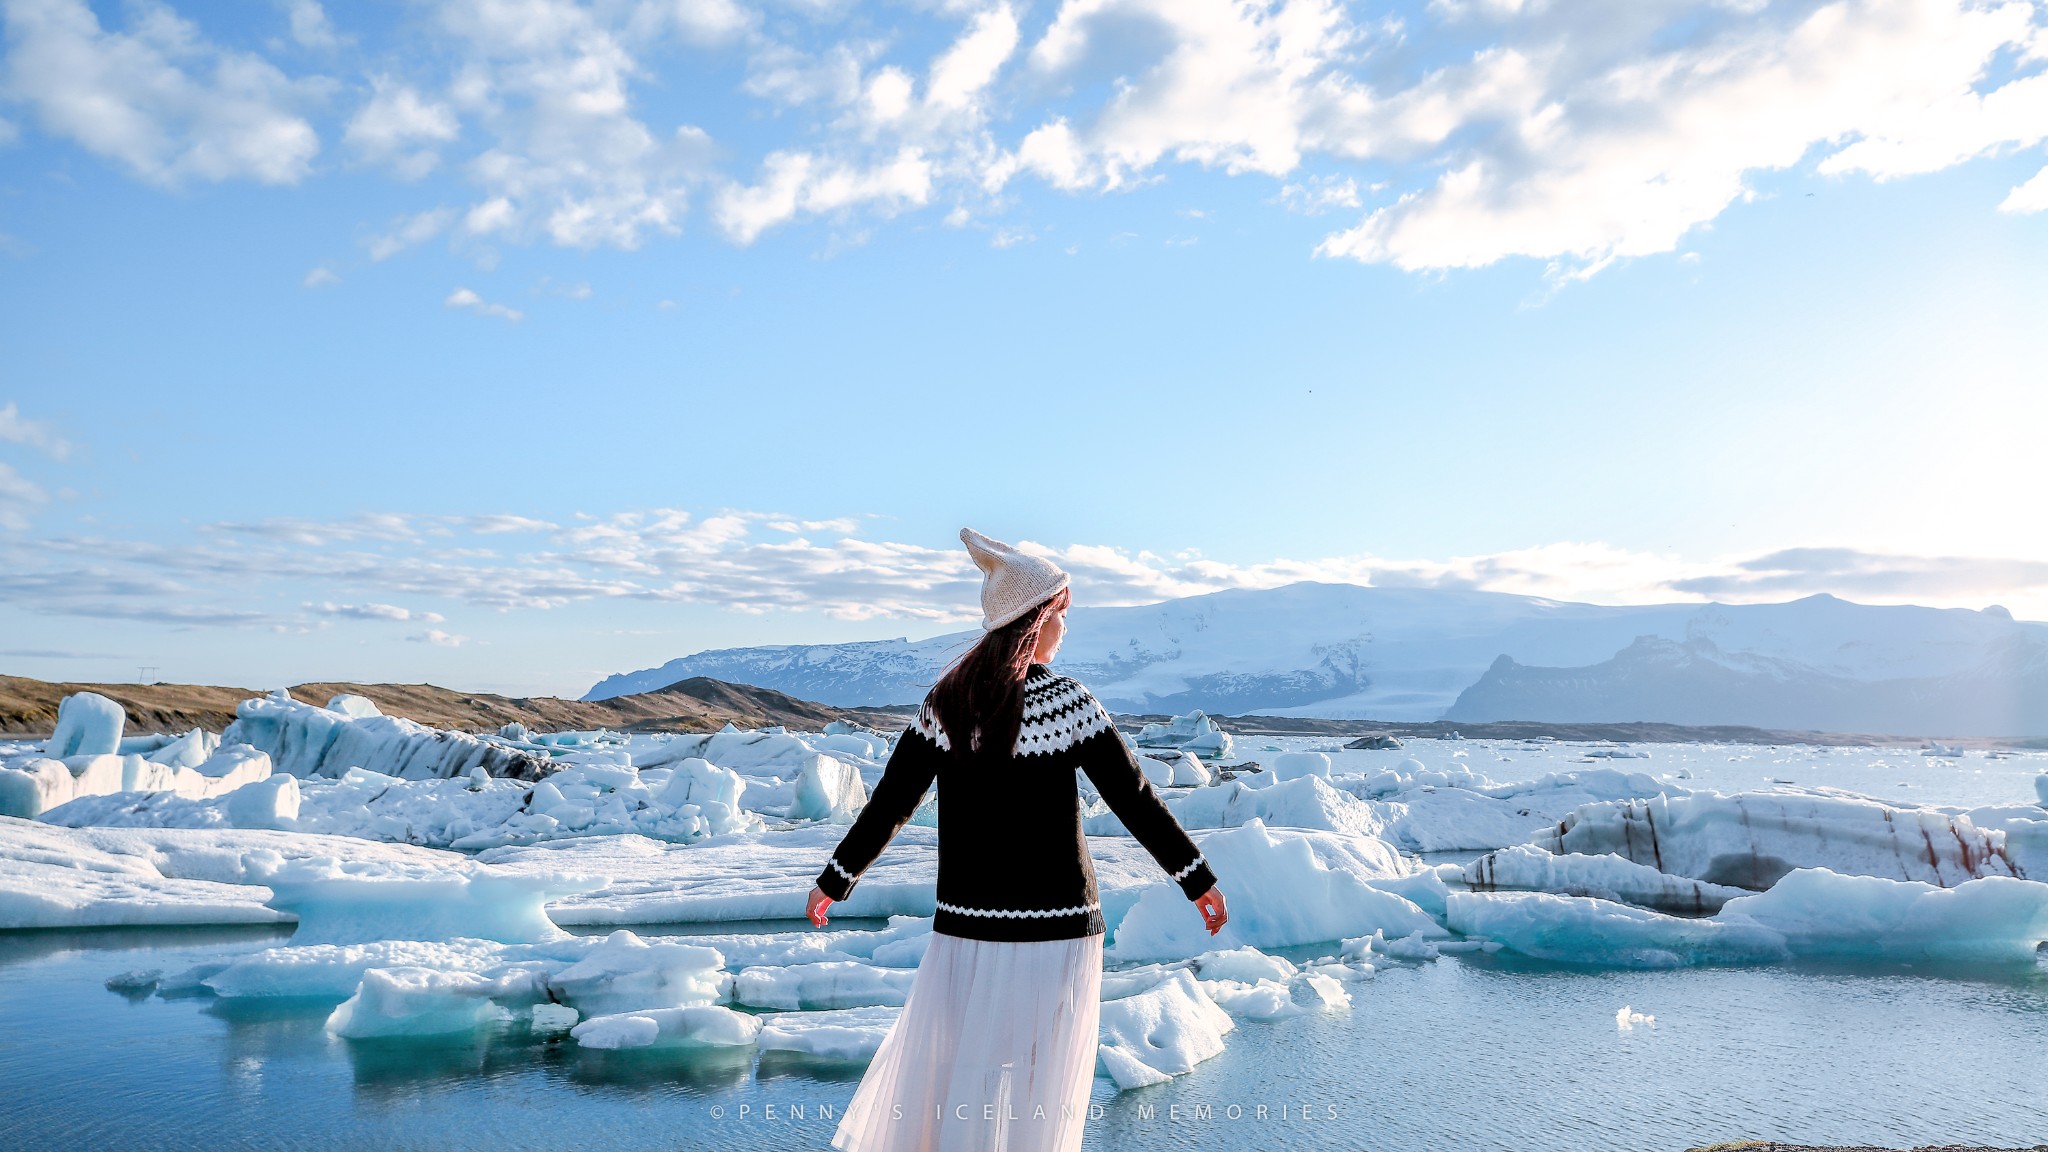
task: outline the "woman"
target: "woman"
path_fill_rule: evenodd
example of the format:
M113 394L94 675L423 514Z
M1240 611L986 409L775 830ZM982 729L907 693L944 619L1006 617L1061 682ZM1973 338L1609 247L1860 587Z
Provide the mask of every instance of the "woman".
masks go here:
M899 1018L883 1041L834 1136L833 1146L853 1152L1069 1152L1080 1147L1096 1056L1104 922L1082 824L1075 768L1086 773L1115 815L1198 907L1212 936L1228 917L1209 865L1154 791L1101 705L1079 684L1046 668L1064 636L1069 577L1052 563L963 528L961 536L983 577L984 636L938 682L892 752L883 777L809 893L808 916L822 927L827 906L848 894L937 779L941 795L937 903L932 936Z

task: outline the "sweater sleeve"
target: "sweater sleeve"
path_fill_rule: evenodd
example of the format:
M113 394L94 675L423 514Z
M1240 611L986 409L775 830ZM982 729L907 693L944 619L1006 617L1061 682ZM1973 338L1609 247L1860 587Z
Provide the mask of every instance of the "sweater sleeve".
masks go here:
M1100 729L1080 743L1081 767L1115 815L1192 902L1218 883L1210 866L1144 774L1137 759L1104 713L1099 725ZM1088 706L1101 711L1101 705L1089 696Z
M872 794L815 882L819 888L834 901L845 900L860 877L913 814L933 780L943 751L913 725L901 735Z

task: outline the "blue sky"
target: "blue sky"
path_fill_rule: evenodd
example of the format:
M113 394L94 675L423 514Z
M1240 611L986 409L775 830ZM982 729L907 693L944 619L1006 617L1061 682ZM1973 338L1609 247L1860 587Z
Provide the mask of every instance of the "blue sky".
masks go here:
M2048 518L2038 514L2048 287L2048 9L2037 3L1447 0L1407 5L1130 0L865 4L830 0L417 0L353 4L0 2L0 671L51 678L199 680L261 686L313 678L424 679L487 690L579 692L601 675L711 646L932 634L972 618L974 586L954 535L963 523L1059 555L1090 602L1121 603L1300 579L1446 584L1605 602L1783 599L1822 590L1869 601L1986 605L2048 619Z

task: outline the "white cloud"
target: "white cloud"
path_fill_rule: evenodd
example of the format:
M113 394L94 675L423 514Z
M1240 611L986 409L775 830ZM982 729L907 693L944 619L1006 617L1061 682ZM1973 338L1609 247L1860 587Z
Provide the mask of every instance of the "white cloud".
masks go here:
M645 74L623 38L627 30L608 27L597 12L566 0L443 0L439 7L441 28L456 39L467 58L452 92L453 98L495 137L495 144L467 163L468 172L487 194L469 220L471 230L543 235L564 246L636 248L651 234L677 234L691 184L703 178L710 138L689 123L658 133L633 114L629 82Z
M454 209L443 207L395 218L385 232L372 238L367 245L372 261L382 261L408 248L425 243L446 230L457 214Z
M317 266L306 273L302 283L305 288L312 289L334 284L340 282L340 276L325 266Z
M1802 168L1829 178L1896 180L2048 143L2048 4L2037 0L1673 0L1562 5L1551 0L1437 0L1391 17L1349 0L1060 0L1027 22L1015 0L927 0L894 8L843 0L762 8L742 0L428 0L392 51L349 63L369 74L367 99L344 112L347 154L408 180L454 166L475 188L465 204L410 212L370 244L378 259L452 229L502 242L630 249L681 232L687 212L704 199L715 227L740 245L806 217L831 221L835 243L858 242L866 222L940 204L955 227L1001 215L1029 188L1090 195L1160 182L1187 165L1275 183L1269 202L1302 214L1346 213L1317 252L1412 270L1469 269L1520 256L1544 263L1557 278L1589 275L1617 260L1676 251L1688 235L1757 195L1762 174ZM237 177L288 183L307 174L320 144L304 114L334 87L212 42L158 0L136 0L119 28L104 28L83 0L0 0L9 43L0 95L25 105L40 124L158 183ZM358 54L314 0L281 0L299 45ZM708 84L739 73L736 93L710 91L734 134L715 143L695 114ZM2014 187L1999 209L2027 213L2048 206L2048 175Z
M306 604L307 609L321 615L363 620L379 620L403 622L412 621L434 624L443 623L445 619L440 613L411 610L393 605L378 603L354 604L340 604L332 602L324 602L316 604Z
M1062 188L1128 186L1164 159L1280 177L1293 171L1301 160L1306 121L1326 97L1319 82L1360 35L1334 0L1289 0L1267 5L1238 4L1228 0L1066 0L1029 57L1034 70L1054 80L1094 67L1099 58L1117 56L1133 27L1148 30L1164 51L1118 77L1110 99L1085 127L1056 117L1026 137L1011 166L997 170L999 180L1015 169L1031 171Z
M18 142L19 138L19 128L5 117L0 117L0 148L6 148Z
M465 636L455 634L439 629L429 629L423 632L406 636L408 641L428 644L445 647L459 647L469 639Z
M980 576L956 544L933 547L863 537L860 519L799 520L769 513L729 511L701 518L672 508L600 515L566 526L520 517L377 516L208 525L180 543L97 537L0 538L0 596L30 612L227 626L303 626L332 618L442 625L438 615L400 606L428 599L494 611L527 612L596 601L688 604L747 614L791 612L952 627L976 617ZM1698 559L1579 541L1439 560L1361 554L1229 563L1186 552L1169 555L1091 544L1044 545L1026 540L1018 547L1053 558L1073 574L1079 602L1092 605L1137 604L1234 588L1269 588L1304 580L1496 591L1591 603L1759 602L1827 592L1869 602L1975 607L1999 601L2023 618L2048 619L2048 563L1993 557L1896 555L1850 548L1816 548ZM304 604L295 616L249 610L258 599Z
M471 289L465 287L456 289L444 301L444 307L471 311L479 315L500 317L515 323L523 319L523 312L505 305L487 302Z
M342 47L352 42L350 38L339 35L332 26L322 5L316 0L289 0L286 6L290 33L294 41L302 47L318 50L329 51Z
M2016 79L1980 97L1973 90L1995 57L2029 34L2032 6L1952 0L1843 0L1825 5L1793 5L1793 20L1764 15L1712 22L1682 48L1654 49L1655 26L1613 56L1588 61L1565 37L1589 32L1575 24L1516 48L1523 79L1501 87L1501 106L1483 115L1454 115L1445 122L1472 140L1437 152L1445 174L1325 241L1319 252L1414 270L1482 266L1514 255L1556 261L1562 275L1585 276L1620 258L1674 251L1686 234L1754 195L1748 174L1790 168L1819 148L1822 172L1893 176L1947 166L2000 145L2038 140L2048 128L2048 112L2036 79ZM1361 100L1362 115L1345 128L1370 148L1379 109Z
M2026 182L2014 188L1998 206L1999 211L2018 214L2038 213L2048 209L2048 167L2044 167Z
M45 501L48 497L41 487L23 477L10 465L0 461L0 528L18 531L25 530L29 525L27 514L28 509Z
M732 184L719 195L715 210L718 223L730 238L743 245L752 243L765 230L803 214L820 215L860 206L887 213L925 204L932 198L934 167L920 151L908 147L890 159L870 168L841 165L804 152L774 153L764 160L762 180L753 186Z
M343 140L370 162L387 165L401 178L411 180L423 177L439 163L440 153L433 145L447 144L459 138L460 126L453 109L446 104L424 99L416 89L385 76L372 77L372 96L348 122Z
M246 178L273 184L294 184L306 175L319 149L318 134L298 110L318 95L319 82L292 80L259 56L218 47L205 39L196 27L159 2L136 0L126 31L107 31L83 0L4 0L3 15L10 47L5 62L4 93L32 107L43 129L121 164L144 180L168 186L186 181Z
M11 401L0 407L0 443L12 443L34 448L60 462L67 460L72 446L55 432L54 427L47 422L32 420L22 416L17 403Z

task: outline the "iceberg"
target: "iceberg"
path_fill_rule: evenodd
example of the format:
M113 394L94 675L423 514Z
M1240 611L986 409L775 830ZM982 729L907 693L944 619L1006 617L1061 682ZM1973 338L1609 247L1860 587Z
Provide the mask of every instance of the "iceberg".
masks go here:
M312 859L283 864L265 879L272 893L268 906L297 918L294 944L465 938L511 943L547 942L566 935L548 917L543 905L561 896L597 890L605 885L602 877L509 873L481 868L425 869L381 863L353 865L330 859Z
M761 1027L756 1039L757 1047L763 1051L782 1051L828 1060L864 1061L872 1058L903 1009L896 1007L869 1007L810 1012L771 1013L760 1017Z
M1182 969L1148 990L1101 1004L1099 1062L1121 1090L1164 1082L1223 1052L1225 1034L1236 1028L1233 1019L1208 996L1192 974Z
M1616 855L1671 875L1752 890L1766 889L1797 868L1826 868L1855 875L1928 882L1949 888L1976 877L2021 875L2006 852L2004 832L1977 828L1968 816L1930 808L1895 807L1864 796L1827 789L1782 789L1734 794L1698 793L1595 804L1576 809L1534 844L1557 854Z
M763 1028L761 1018L718 1005L694 1005L682 1007L652 1009L594 1017L570 1028L570 1035L583 1047L594 1049L617 1049L663 1047L734 1047L754 1044Z
M548 977L548 986L558 997L590 1018L650 1008L669 1008L714 1003L727 998L723 956L714 948L672 943L650 943L628 930L615 931L580 960Z
M750 1007L789 1010L808 1010L903 1005L916 974L916 968L889 968L854 960L834 960L782 966L758 966L741 969L733 978L732 1002Z
M492 742L465 733L433 729L404 719L379 715L358 716L293 700L285 690L247 701L237 706L237 720L221 735L223 745L248 744L269 754L278 770L301 778L341 776L351 768L362 768L399 778L416 779L458 777L478 768L494 777L536 781L552 773L557 766L546 756Z
M1377 839L1387 833L1387 825L1375 806L1334 788L1322 777L1307 776L1257 787L1239 778L1165 798L1165 803L1185 829L1234 828L1258 819L1269 826L1328 830ZM1122 823L1105 805L1084 817L1084 830L1090 835L1128 835Z
M1784 876L1769 891L1733 899L1711 918L1676 917L1595 898L1529 893L1450 893L1447 923L1455 932L1490 939L1525 955L1566 963L1631 967L1773 963L1799 957L1910 963L1925 961L2031 965L2048 932L2048 884L1996 876L1970 880L1952 887L1878 877L1841 875L1825 869L1801 869Z
M66 696L60 701L58 720L52 737L45 745L45 755L56 760L77 756L111 755L119 753L126 716L123 707L107 697L94 693L84 692Z
M1729 901L1750 894L1745 890L1666 874L1615 854L1591 855L1556 855L1537 847L1522 845L1491 852L1458 870L1459 877L1472 891L1519 890L1593 897L1670 912L1700 914L1716 912Z
M1232 753L1234 745L1231 737L1223 731L1203 711L1197 710L1162 723L1147 723L1133 740L1141 748L1178 748L1214 759L1227 759Z
M1271 830L1256 818L1242 827L1205 833L1197 844L1214 868L1233 915L1213 938L1179 887L1162 881L1148 885L1115 925L1107 954L1120 961L1188 958L1220 948L1250 946L1263 949L1340 940L1383 928L1393 935L1445 935L1435 920L1407 898L1375 887L1367 881L1401 876L1401 865L1383 843L1369 839L1301 830Z
M413 967L396 967L365 970L355 993L331 1013L325 1025L328 1032L347 1039L434 1037L472 1032L485 1025L511 1019L511 1014L481 994L490 984L474 974Z

